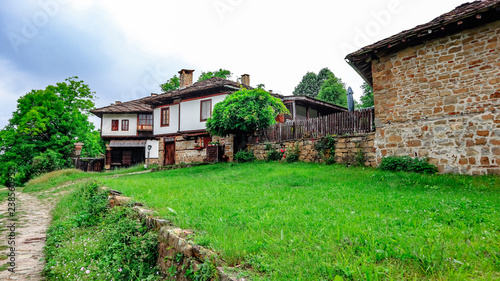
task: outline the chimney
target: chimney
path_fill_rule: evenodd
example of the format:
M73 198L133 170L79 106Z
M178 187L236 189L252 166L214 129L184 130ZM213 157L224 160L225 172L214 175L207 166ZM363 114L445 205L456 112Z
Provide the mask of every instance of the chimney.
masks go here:
M151 93L151 97L155 97L159 95L156 93Z
M241 84L245 86L250 86L250 75L248 74L243 74L241 77Z
M121 104L121 101L115 101L115 104Z
M178 72L180 75L180 88L184 88L189 86L193 84L193 74L194 70L183 69Z

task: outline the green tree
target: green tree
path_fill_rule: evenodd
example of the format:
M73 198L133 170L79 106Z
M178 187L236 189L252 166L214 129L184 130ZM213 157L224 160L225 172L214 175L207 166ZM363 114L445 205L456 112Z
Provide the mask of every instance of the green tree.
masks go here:
M374 99L373 90L371 86L368 83L364 82L361 87L363 91L363 94L360 99L360 103L359 104L358 103L356 108L360 109L365 108L373 107L374 105Z
M280 99L273 97L269 93L262 89L258 89L248 90L244 88L234 93L229 95L222 102L215 104L212 117L207 120L206 126L208 131L213 135L223 136L231 134L240 136L243 135L247 136L261 129L264 129L275 123L275 119L279 114L288 113L287 109Z
M347 107L347 97L346 92L345 85L340 78L338 78L332 73L329 77L323 84L317 97L318 99L338 105L342 106Z
M91 92L90 88L76 77L70 77L64 82L48 86L43 90L33 90L25 95L18 99L17 109L6 127L0 131L0 156L0 184L5 183L9 174L9 170L15 170L15 182L20 185L28 180L42 168L43 172L72 166L71 153L75 142L84 142L82 156L94 156L104 152L102 142L97 140L98 132L94 131L94 125L88 121L89 112L94 106L95 93Z
M315 98L317 97L321 88L323 84L333 73L327 68L322 68L317 76L314 72L307 72L303 77L300 83L296 86L294 90L293 95L300 95L307 96Z
M201 73L199 79L198 77L198 82L201 81L207 80L214 77L220 77L218 78L228 79L231 77L232 73L228 70L222 69L222 68L217 71L211 72L203 72Z
M160 85L160 89L161 88L163 92L168 92L170 91L179 89L180 85L180 81L179 77L176 76L178 75L175 75L165 83Z

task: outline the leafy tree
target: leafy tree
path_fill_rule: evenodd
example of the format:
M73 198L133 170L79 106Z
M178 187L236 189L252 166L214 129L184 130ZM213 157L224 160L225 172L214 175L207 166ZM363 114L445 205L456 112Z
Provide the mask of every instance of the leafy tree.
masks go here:
M338 78L332 73L327 80L323 84L317 97L318 99L338 105L342 106L347 107L347 92L345 88L345 85L340 78Z
M299 95L312 97L316 97L319 91L317 75L315 73L311 72L307 72L303 77L301 81L295 88L293 92L293 95Z
M360 103L356 105L358 109L365 108L373 107L374 105L374 99L373 90L371 86L368 83L364 82L361 87L363 91L363 94L360 99Z
M231 134L248 136L258 130L266 128L275 123L275 118L280 114L289 112L280 99L273 97L269 93L262 89L257 89L249 90L242 88L242 89L228 96L222 102L215 104L213 112L213 116L207 120L206 126L208 131L213 135L225 136Z
M198 77L198 82L201 81L207 80L214 77L220 77L218 78L228 79L231 77L232 73L228 70L222 69L222 68L217 71L211 72L202 72L199 78Z
M322 68L317 76L314 72L307 72L303 77L300 83L296 86L294 90L293 95L302 95L311 97L316 98L318 95L321 88L323 84L333 73L327 68Z
M94 156L104 152L102 142L97 140L98 132L94 131L94 125L88 121L89 112L94 106L95 93L91 92L90 88L76 77L70 77L64 82L48 86L43 90L34 90L19 98L17 108L8 124L0 133L0 159L0 184L5 183L9 175L9 170L15 169L15 184L21 184L25 182L38 172L42 172L72 166L71 153L75 142L85 142L82 153L83 156Z
M178 75L175 75L165 83L160 85L160 89L161 87L162 91L167 92L174 90L179 89L180 85L180 81L179 77L176 76Z
M326 68L322 68L324 69L321 69L317 76L318 82L320 85L321 86L324 82L325 81L332 75L333 75L333 73L330 69Z

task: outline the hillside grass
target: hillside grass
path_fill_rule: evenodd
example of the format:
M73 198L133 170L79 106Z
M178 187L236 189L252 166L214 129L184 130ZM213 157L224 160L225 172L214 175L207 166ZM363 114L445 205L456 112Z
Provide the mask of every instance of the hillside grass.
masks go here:
M222 164L145 174L101 179L106 186L118 190L157 211L160 216L171 220L178 226L195 230L194 241L215 251L230 265L252 266L252 270L239 275L251 275L254 280L332 280L339 275L345 280L462 280L466 279L493 280L500 278L500 181L498 177L475 177L451 175L427 175L385 172L369 168L351 168L300 163L289 164L267 163Z
M96 179L104 177L120 175L130 173L145 171L150 169L145 169L143 165L138 165L127 168L118 168L110 171L96 172L84 172L80 170L76 169L68 169L60 170L49 173L43 174L27 182L23 190L25 192L36 192L46 190L51 188L60 186L65 184L74 182L79 180L90 179Z

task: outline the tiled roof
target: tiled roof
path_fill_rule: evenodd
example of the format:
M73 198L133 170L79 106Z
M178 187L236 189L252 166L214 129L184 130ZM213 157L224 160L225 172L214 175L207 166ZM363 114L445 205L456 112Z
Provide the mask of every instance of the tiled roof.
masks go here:
M166 100L179 97L198 92L215 89L229 88L233 90L239 90L243 85L239 83L232 81L216 77L213 78L195 83L190 86L180 89L164 93L154 97L147 101L148 104L160 104ZM245 86L243 87L251 89L251 87Z
M153 108L149 105L145 103L153 97L148 96L143 98L138 99L117 104L115 104L100 108L92 110L90 112L100 117L105 113L113 114L113 113L117 114L124 113L153 113Z
M147 142L146 140L111 140L109 144L109 147L145 147L145 146Z
M372 85L371 66L371 60L381 54L387 54L394 53L409 46L414 46L430 40L442 37L491 22L500 20L500 0L485 0L462 4L451 11L442 15L427 23L417 26L413 29L407 30L363 48L346 56L346 61L368 82Z

